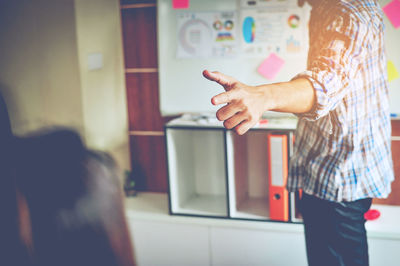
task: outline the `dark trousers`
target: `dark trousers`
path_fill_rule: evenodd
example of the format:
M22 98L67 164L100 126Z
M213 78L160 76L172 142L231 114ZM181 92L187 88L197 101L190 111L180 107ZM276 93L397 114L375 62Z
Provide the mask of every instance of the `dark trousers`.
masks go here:
M307 257L309 266L329 266L327 265L338 266L369 265L367 239L366 235L364 214L371 206L372 198L364 199L351 202L332 202L320 199L303 193L300 203L300 210L303 216L307 251Z

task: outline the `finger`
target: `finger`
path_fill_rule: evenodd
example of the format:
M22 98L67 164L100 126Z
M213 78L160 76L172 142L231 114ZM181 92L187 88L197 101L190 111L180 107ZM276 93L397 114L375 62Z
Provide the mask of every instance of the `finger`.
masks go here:
M225 119L224 126L225 128L230 129L234 128L235 127L244 121L245 121L246 117L245 116L241 111L230 118L226 120Z
M227 91L212 97L211 102L214 105L226 104L232 102L232 101L237 99L238 95L238 92L235 90L230 90L232 91Z
M229 104L221 108L217 111L216 115L219 121L224 121L230 118L236 114L237 113L241 111L241 107L237 104Z
M235 130L237 134L242 135L246 133L254 124L253 122L252 124L252 122L248 120L244 120L241 124L236 127Z
M231 87L232 83L235 82L235 79L229 76L228 76L216 71L212 72L208 71L209 70L204 70L203 72L203 76L208 79L212 81L214 81L218 83L224 87L226 89L230 87Z

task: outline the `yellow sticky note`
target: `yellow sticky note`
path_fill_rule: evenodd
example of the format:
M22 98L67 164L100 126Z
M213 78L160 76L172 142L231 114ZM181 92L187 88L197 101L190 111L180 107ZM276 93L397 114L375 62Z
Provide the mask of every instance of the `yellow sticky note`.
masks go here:
M395 66L392 61L388 61L387 69L388 73L388 80L389 82L396 79L400 77L400 76Z

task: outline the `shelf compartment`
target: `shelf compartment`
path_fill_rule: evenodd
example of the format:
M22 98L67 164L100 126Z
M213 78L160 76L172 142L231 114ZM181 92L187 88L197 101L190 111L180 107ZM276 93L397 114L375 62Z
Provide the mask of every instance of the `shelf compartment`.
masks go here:
M166 127L166 132L170 197L170 210L172 214L183 214L218 217L228 217L227 196L227 182L224 135L224 129L171 128Z
M266 220L270 219L269 202L268 161L268 131L260 130L251 130L244 135L240 136L230 131L227 134L227 141L229 192L230 216L232 218L262 220Z
M303 221L302 216L300 212L299 207L301 196L301 192L299 191L295 191L297 192L290 192L290 211L291 221L294 222L301 222Z

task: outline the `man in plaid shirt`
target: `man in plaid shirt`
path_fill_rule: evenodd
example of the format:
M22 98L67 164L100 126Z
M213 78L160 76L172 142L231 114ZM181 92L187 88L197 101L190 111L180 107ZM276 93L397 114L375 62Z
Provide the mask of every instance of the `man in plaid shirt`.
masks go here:
M263 112L269 110L294 113L299 116L294 153L291 159L287 187L289 191L304 190L300 206L304 221L308 261L309 265L368 265L368 248L363 214L370 208L372 198L386 198L390 192L390 183L394 179L391 155L390 137L391 133L385 52L384 47L384 29L382 12L376 0L307 0L312 6L309 28L310 32L310 45L307 70L287 82L254 86L249 86L219 72L203 71L205 77L222 85L227 91L211 98L214 105L225 104L217 113L217 118L222 121L227 129L235 129L238 134L243 134L258 122Z

